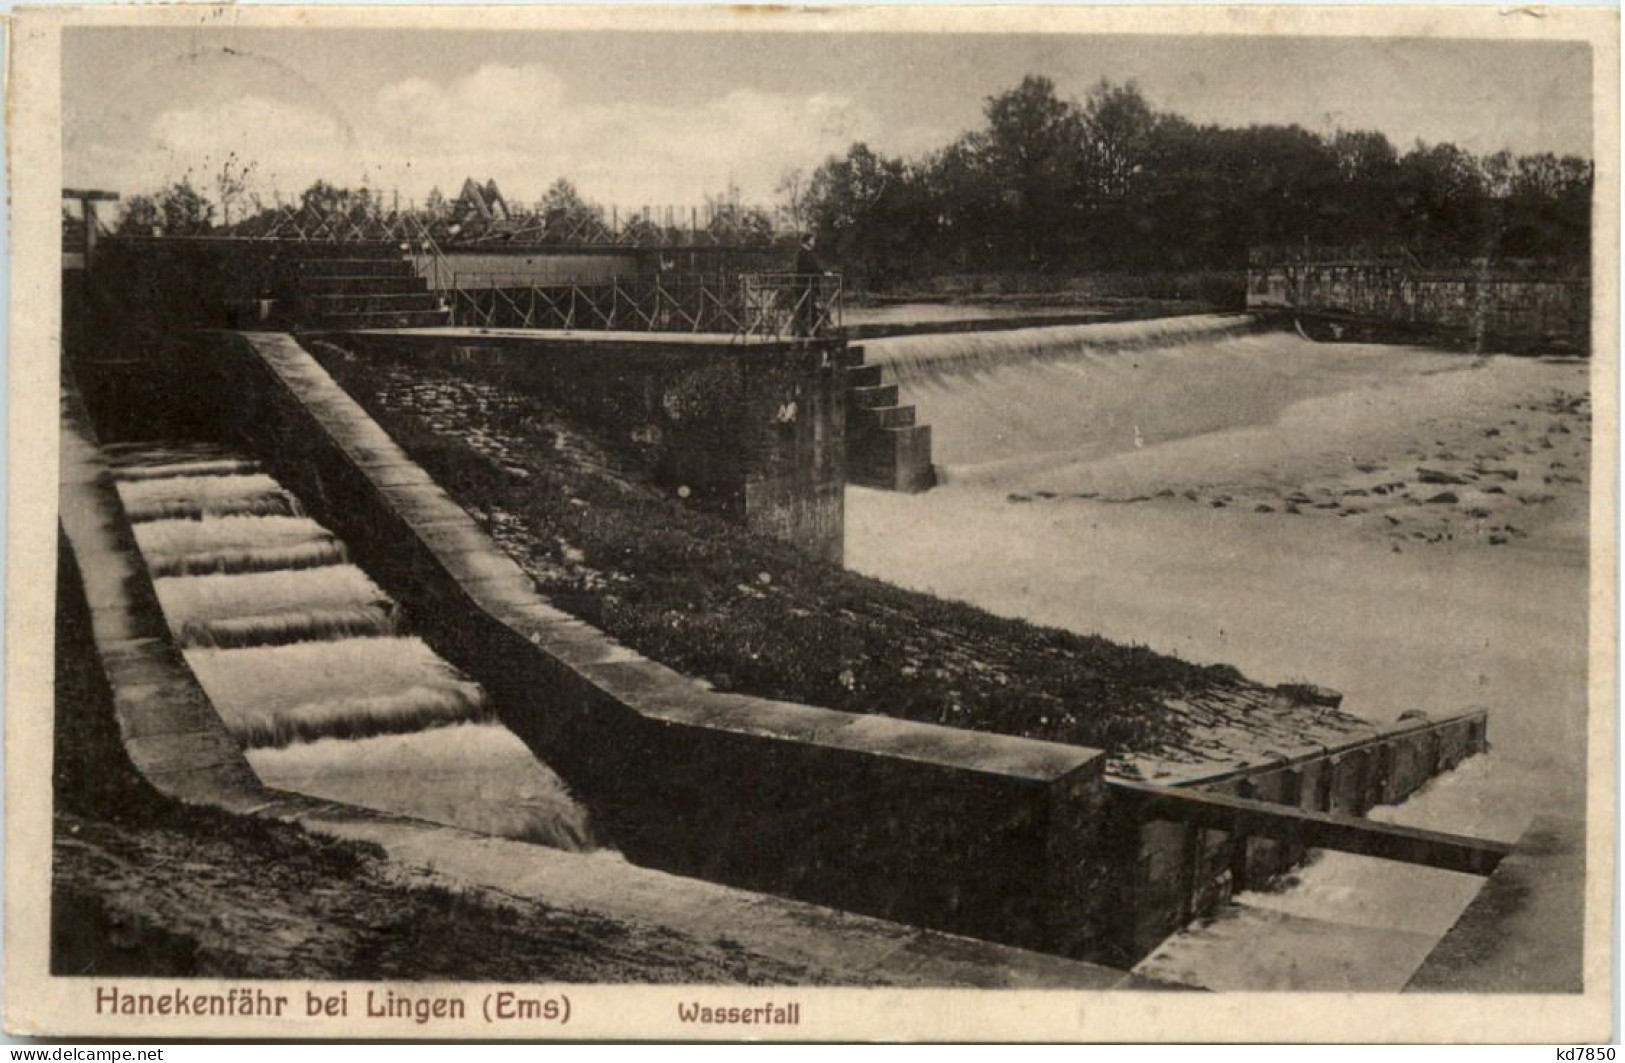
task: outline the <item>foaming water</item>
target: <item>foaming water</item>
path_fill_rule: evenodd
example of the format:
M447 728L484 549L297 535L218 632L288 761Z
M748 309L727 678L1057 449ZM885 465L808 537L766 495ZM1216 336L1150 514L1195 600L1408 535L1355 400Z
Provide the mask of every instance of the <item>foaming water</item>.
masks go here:
M948 486L912 497L854 488L847 491L847 564L866 575L976 604L995 612L1238 668L1265 683L1311 680L1346 692L1344 710L1383 722L1412 707L1441 715L1479 704L1489 709L1496 753L1461 764L1398 808L1372 810L1371 818L1502 840L1517 839L1531 810L1570 815L1582 789L1585 707L1585 571L1532 535L1528 549L1394 544L1380 527L1282 511L1292 492L1335 489L1360 462L1412 481L1445 445L1472 456L1478 440L1518 441L1529 409L1575 379L1521 360L1476 360L1442 352L1359 344L1313 344L1290 332L1259 332L1020 361L903 357L906 401L932 426L935 457L949 464ZM1483 883L1483 879L1328 851L1277 891L1244 893L1213 920L1174 935L1139 968L1159 977L1222 989L1392 990L1403 986ZM876 361L957 338L929 336L865 344ZM1218 505L1231 490L1248 501Z
M258 465L235 450L223 444L209 442L144 441L140 442L103 444L101 451L119 477L139 476L141 471L180 464L218 462L226 461Z
M537 759L515 735L497 723L464 723L411 733L352 740L325 739L276 749L250 749L249 761L267 784L327 799L452 825L483 833L579 851L598 847L589 817L558 776Z
M1236 327L1223 318L1131 323L1141 330L1114 343L1079 339L1095 329L1125 329L1129 323L996 333L913 337L896 370L903 402L917 405L921 421L932 425L933 454L941 481L1002 483L1178 440L1275 422L1294 402L1343 388L1345 378L1369 371L1369 363L1396 359L1395 353L1352 346L1341 350L1330 374L1311 375L1293 371L1301 364L1327 364L1324 350L1292 333L1255 333L1246 318ZM1172 327L1192 320L1213 322L1210 329Z
M486 715L484 692L415 637L356 638L239 649L189 649L186 658L234 735L248 747L280 746L330 737L358 737L415 731L427 727L479 719Z
M484 690L416 638L401 636L398 605L348 559L342 542L303 514L296 499L252 462L212 445L118 446L110 455L162 608L200 683L265 783L299 793L571 850L597 848L587 811L519 739L493 719Z
M260 471L258 463L244 459L226 458L200 458L195 460L179 460L150 465L133 465L116 468L115 473L117 479L122 482L206 476L246 475Z
M1401 990L1483 885L1479 876L1329 851L1319 853L1280 890L1242 892L1211 919L1173 935L1135 968L1139 973L1217 989L1344 991L1396 991ZM1531 820L1530 803L1508 796L1505 765L1492 753L1472 759L1436 779L1404 804L1373 809L1369 818L1416 827L1466 833L1507 841L1516 840Z
M192 519L236 515L269 516L299 516L302 512L296 500L268 475L261 473L207 476L182 476L135 480L120 480L118 489L131 522L176 519Z
M198 520L161 520L134 525L135 537L155 576L205 575L307 568L342 564L348 560L344 545L309 517L227 517Z
M160 578L153 581L170 627L184 645L228 647L272 644L349 636L387 635L395 633L399 622L398 609L382 590L351 564L314 569Z
M1134 321L1052 326L994 331L914 335L867 341L863 344L868 363L886 365L905 386L947 372L965 373L1011 363L1024 363L1093 353L1100 354L1179 345L1243 334L1256 328L1251 315L1231 315L1203 315Z

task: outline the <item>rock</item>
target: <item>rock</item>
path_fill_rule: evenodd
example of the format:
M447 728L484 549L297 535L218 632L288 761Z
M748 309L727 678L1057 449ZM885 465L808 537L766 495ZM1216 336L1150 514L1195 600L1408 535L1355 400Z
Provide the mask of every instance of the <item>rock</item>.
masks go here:
M1292 504L1299 505L1311 504L1313 500L1308 496L1301 492L1294 492L1293 494L1286 496L1285 501Z
M1274 509L1269 505L1261 503L1255 506L1254 511L1256 513L1273 513Z
M1441 492L1424 500L1430 504L1451 504L1459 502L1459 497L1453 492L1445 491L1447 492Z
M1367 497L1370 493L1364 489L1350 489L1342 492L1343 497Z
M1340 707L1344 694L1331 688L1305 683L1290 683L1276 687L1277 692L1292 699L1296 704L1315 705L1331 708Z
M1383 466L1373 463L1355 463L1354 468L1360 472L1365 473L1372 473L1381 470Z
M1488 537L1488 541L1490 545L1505 545L1509 540L1503 535L1493 534Z
M1518 469L1502 467L1478 466L1473 470L1481 476L1499 478L1506 481L1516 481L1519 477Z
M1011 493L1007 495L1007 502L1016 503L1024 503L1033 501L1030 495L1015 493Z
M1467 484L1467 480L1452 473L1418 466L1418 481L1424 484L1445 485L1458 485Z

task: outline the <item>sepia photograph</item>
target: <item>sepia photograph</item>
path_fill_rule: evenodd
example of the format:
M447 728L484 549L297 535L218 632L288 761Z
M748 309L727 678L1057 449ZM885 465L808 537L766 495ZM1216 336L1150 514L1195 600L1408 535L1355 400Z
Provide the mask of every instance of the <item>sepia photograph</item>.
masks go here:
M11 25L12 343L8 586L6 1028L14 1036L791 1040L1607 1040L1615 991L1618 26L1616 10L1380 9L106 8L25 9Z

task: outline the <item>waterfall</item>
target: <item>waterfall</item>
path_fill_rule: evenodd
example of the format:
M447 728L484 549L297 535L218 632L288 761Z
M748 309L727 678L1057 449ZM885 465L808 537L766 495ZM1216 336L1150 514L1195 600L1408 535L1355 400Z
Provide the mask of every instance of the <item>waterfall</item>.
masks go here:
M304 513L297 499L249 459L213 445L165 442L108 448L120 492L168 624L194 673L258 774L268 785L317 797L574 851L598 847L589 815L551 770L495 718L483 689L412 635L400 607L353 562L340 539Z

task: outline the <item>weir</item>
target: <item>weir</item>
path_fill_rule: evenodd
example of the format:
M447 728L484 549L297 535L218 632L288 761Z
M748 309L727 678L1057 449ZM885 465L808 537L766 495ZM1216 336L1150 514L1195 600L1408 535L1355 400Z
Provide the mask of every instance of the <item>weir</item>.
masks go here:
M171 632L233 737L246 748L248 761L266 783L297 792L572 850L594 844L587 815L557 777L491 715L484 691L411 635L397 605L352 563L338 538L304 514L298 500L252 461L223 447L161 443L111 448L117 483Z
M1090 751L705 693L572 621L562 627L508 572L461 511L452 507L300 349L285 337L219 337L199 348L207 360L189 363L197 381L215 380L222 422L247 433L331 517L418 617L435 648L494 688L503 718L536 750L565 770L634 860L1035 947L1130 962L1154 941L1120 939L1141 921L1115 922L1114 830L1143 817L1108 815L1099 755ZM873 807L911 808L926 818L876 832ZM342 773L306 771L267 752L256 759L290 782ZM374 596L358 584L324 592L368 609ZM933 874L949 891L941 895L893 884ZM940 766L911 781L898 756L931 760ZM558 674L559 666L575 671L597 691L586 699ZM816 795L849 792L855 782L864 799L832 803ZM416 764L410 749L371 761ZM631 724L637 715L663 721L656 733ZM200 655L196 669L206 678L215 663ZM222 596L198 593L205 612ZM327 727L322 713L296 726ZM242 488L264 494L268 485L255 479ZM508 633L515 626L531 633L516 644ZM846 785L832 785L829 772L848 776ZM539 647L538 671L526 660ZM379 711L366 704L343 712Z
M680 873L1049 952L1131 963L1167 931L1222 895L1214 859L1266 875L1312 843L1427 862L1490 851L1465 838L1426 844L1336 811L1296 813L1261 780L1237 798L1108 783L1101 752L708 692L543 603L530 583L288 336L168 333L160 351L84 360L92 402L115 432L151 434L150 415L162 409L172 441L110 446L127 512L176 641L255 769L273 786L570 849L593 845L593 827L539 757L558 768L628 859ZM451 364L533 391L639 451L673 494L838 561L843 553L842 483L873 459L876 485L912 490L931 482L931 435L899 393L942 375L1244 337L1257 325L1240 315L881 340L856 349L837 336L814 340L376 326L393 310L369 259L278 260L274 248L262 265L322 283L333 339L359 355ZM1205 839L1169 858L1168 826ZM880 439L879 461L851 448L862 432ZM1167 908L1161 879L1196 886ZM173 440L229 437L239 449Z

